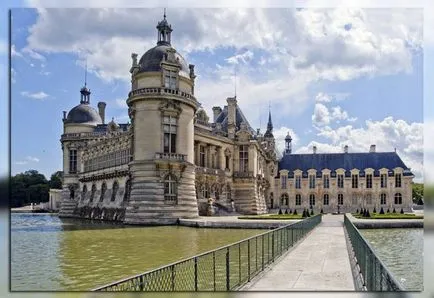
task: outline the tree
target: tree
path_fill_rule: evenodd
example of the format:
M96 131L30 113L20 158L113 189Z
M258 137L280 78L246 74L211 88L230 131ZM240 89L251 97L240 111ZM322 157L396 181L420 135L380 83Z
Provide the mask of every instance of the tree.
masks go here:
M19 207L33 203L37 203L44 202L48 201L49 195L49 189L48 182L44 175L35 170L30 170L11 177L10 188L11 186L10 201L10 207Z
M384 210L382 206L379 213L380 214L384 214Z
M282 210L279 208L278 214L281 215L282 214Z
M413 183L412 186L412 194L413 202L417 204L422 198L423 200L424 194L424 184L420 183Z
M63 171L57 171L51 175L49 183L49 187L52 189L62 189Z

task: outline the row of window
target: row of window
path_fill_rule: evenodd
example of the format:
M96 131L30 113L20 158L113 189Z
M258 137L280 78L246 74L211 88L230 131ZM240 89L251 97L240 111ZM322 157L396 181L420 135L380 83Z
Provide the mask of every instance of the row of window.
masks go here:
M207 165L206 159L205 146L199 146L199 156L198 165L201 167L206 167L217 168L218 166L218 156L214 154L212 154L210 159L211 163L211 164ZM239 171L242 172L248 172L249 149L249 145L241 145L239 149ZM225 169L230 169L230 157L226 155L225 158Z
M288 206L289 204L289 198L288 194L282 194L281 197L281 205L285 205ZM398 205L402 204L402 194L400 193L396 193L394 197L394 201L396 205ZM309 197L309 205L314 206L316 202L316 198L315 194L310 194ZM295 205L301 205L301 203L302 199L301 194L296 194L295 199ZM380 204L385 206L386 202L386 194L382 193L381 195L380 193ZM323 197L323 205L329 205L329 194L324 194ZM344 198L343 194L338 194L338 205L343 205ZM366 198L366 203L368 204L372 204L372 196L368 195ZM354 205L358 203L358 197L353 197L352 200L352 204L355 204Z
M132 157L129 149L121 150L103 155L84 161L84 172L92 171L121 165L126 164L130 161Z
M337 188L344 188L344 174L338 174L336 178L337 182ZM351 182L352 188L359 188L359 176L354 174L351 177ZM308 175L309 183L309 188L312 189L316 187L316 175ZM330 175L326 174L323 177L323 188L327 189L330 188ZM381 174L380 179L380 184L381 188L387 188L387 174ZM395 174L395 187L402 187L402 174ZM365 177L366 183L366 188L372 188L372 179L373 175L368 173ZM301 175L295 175L295 189L301 189ZM281 189L287 189L287 176L282 174L281 179Z
M119 187L119 183L115 180L112 185L112 188L111 201L115 201L116 197ZM123 198L123 201L126 201L129 197L131 186L130 180L127 180L125 186L125 190ZM107 190L107 186L106 182L103 182L101 188L100 196L99 197L99 201L102 202L104 201L106 192ZM92 184L89 201L93 202L95 198L95 194L97 190L96 184ZM84 200L88 192L87 185L85 184L82 189L82 193L81 200Z

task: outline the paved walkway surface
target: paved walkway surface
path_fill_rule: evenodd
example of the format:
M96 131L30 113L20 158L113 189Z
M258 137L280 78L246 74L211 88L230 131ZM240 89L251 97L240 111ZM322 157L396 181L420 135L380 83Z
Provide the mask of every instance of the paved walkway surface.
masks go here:
M180 219L179 221L180 225L196 227L221 228L267 228L275 228L281 226L286 225L300 221L301 220L273 220L263 219L265 220L257 219L238 219L239 214L236 216L201 216L197 218L187 219Z
M317 227L300 243L292 250L273 265L270 270L259 276L246 285L240 290L257 291L354 291L355 289L350 264L349 256L344 234L343 221L343 215L324 215L322 218L322 223Z
M351 213L347 213L348 218L352 221L355 226L360 229L375 228L423 228L424 224L424 219L371 219L367 218L361 219L355 218ZM419 213L418 215L424 215Z

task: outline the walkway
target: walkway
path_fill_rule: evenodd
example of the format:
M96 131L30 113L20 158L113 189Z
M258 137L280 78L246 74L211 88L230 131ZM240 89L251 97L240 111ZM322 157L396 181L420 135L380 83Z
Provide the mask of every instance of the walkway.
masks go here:
M348 252L344 233L343 220L343 215L324 215L322 218L322 223L317 227L300 243L293 249L276 262L270 269L244 286L241 290L256 291L353 291L355 290Z

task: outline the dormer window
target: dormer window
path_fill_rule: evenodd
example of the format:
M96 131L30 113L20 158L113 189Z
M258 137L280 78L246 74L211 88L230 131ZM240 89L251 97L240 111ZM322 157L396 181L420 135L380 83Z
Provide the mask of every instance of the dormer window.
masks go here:
M177 88L177 73L174 71L165 70L164 73L164 85L166 88L175 89Z

